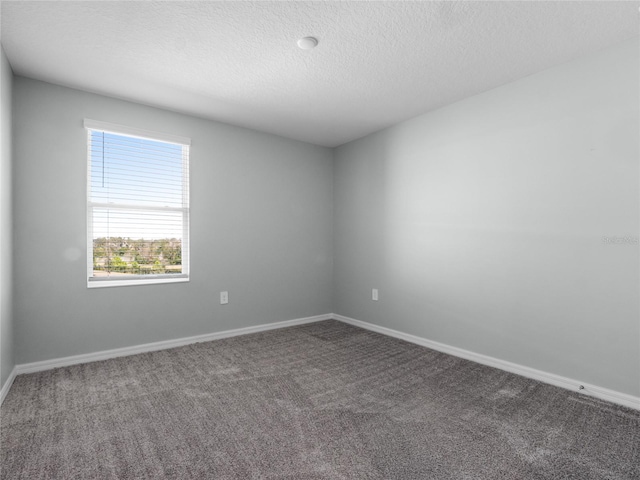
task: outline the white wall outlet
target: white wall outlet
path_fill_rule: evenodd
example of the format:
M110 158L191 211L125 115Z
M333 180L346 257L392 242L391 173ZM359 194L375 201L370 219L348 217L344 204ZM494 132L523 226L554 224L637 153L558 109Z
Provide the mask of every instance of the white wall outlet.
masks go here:
M378 301L379 297L378 296L378 289L372 289L372 300L377 301Z
M228 293L227 291L224 291L220 292L220 304L229 304Z

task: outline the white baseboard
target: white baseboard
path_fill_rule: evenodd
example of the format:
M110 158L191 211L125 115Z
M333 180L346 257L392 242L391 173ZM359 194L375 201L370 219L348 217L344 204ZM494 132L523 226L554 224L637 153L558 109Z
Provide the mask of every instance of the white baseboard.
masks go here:
M4 400L8 393L17 375L17 367L14 367L6 381L0 390L0 404L1 406L4 401Z
M480 354L391 329L334 313L331 318L359 327L385 335L397 338L435 350L479 363L540 381L549 384L588 395L617 404L640 410L640 397L630 395L565 377Z
M162 350L196 343L209 341L270 330L305 324L331 319L331 314L324 314L315 316L296 319L224 331L200 335L121 348L42 361L17 365L13 371L19 374L32 373L67 366L148 352Z
M0 391L0 405L2 404L12 385L16 375L41 371L67 366L177 347L186 345L270 330L334 319L349 324L385 335L400 339L445 353L530 378L563 388L585 394L628 407L640 410L640 397L630 395L565 377L491 357L373 324L337 314L325 314L314 316L200 335L91 353L24 364L16 365Z

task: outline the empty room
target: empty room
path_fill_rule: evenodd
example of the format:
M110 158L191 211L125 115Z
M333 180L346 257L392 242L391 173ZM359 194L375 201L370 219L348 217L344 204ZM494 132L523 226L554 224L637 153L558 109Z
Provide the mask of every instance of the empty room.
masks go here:
M640 472L640 3L625 1L11 1L0 2L0 479L214 479L639 480Z

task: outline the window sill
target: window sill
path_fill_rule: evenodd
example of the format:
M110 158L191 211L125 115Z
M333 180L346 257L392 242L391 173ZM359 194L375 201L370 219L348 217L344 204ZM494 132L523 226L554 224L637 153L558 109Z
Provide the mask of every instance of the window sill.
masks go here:
M128 286L145 285L189 282L189 276L170 277L162 276L164 277L144 278L139 277L123 280L125 279L103 279L105 280L88 279L87 286L89 288L118 287Z

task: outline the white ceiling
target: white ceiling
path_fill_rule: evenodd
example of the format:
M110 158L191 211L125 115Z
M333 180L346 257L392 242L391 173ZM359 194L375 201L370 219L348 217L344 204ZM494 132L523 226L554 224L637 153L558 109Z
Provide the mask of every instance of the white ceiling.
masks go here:
M638 35L638 2L593 1L549 2L402 1L284 2L248 1L128 1L118 2L96 1L2 1L1 41L15 74L272 133L325 146L336 146L393 124ZM299 50L295 41L308 34L319 38L318 48L309 51Z

